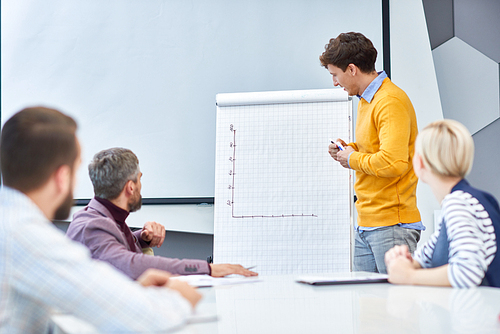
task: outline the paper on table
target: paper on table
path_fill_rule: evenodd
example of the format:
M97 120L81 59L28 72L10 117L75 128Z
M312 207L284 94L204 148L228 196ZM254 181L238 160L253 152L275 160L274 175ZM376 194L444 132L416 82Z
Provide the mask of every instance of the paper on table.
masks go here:
M218 317L216 313L208 313L196 312L192 315L188 316L187 323L192 324L196 323L200 323L216 321L218 320Z
M258 277L247 277L236 275L229 277L214 277L207 275L188 275L184 276L177 276L169 278L179 280L186 282L192 286L197 287L209 287L213 286L226 285L246 283L251 283L263 281Z

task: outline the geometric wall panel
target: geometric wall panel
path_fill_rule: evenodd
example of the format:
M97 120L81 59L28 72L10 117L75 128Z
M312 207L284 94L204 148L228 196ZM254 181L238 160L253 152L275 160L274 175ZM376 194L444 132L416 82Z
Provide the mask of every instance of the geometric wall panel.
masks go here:
M500 64L500 44L499 40L500 32L500 1L496 0L454 0L454 20L455 36L461 39L493 60Z
M432 51L444 117L454 119L464 124L472 134L477 132L500 117L500 89L499 64L455 36Z
M473 186L486 191L490 193L500 200L500 172L498 166L500 166L500 151L498 148L498 143L500 143L500 119L498 119L473 136L475 147L475 151L473 167L470 174L467 178Z
M454 27L453 0L423 0L423 4L424 8L428 32L431 45L431 49L433 49L455 36L454 35Z

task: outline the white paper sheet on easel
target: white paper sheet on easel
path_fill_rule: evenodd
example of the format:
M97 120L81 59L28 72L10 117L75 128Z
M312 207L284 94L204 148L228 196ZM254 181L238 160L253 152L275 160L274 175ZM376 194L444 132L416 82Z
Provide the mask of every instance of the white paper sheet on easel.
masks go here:
M344 271L349 270L350 254L350 223L351 217L349 172L328 155L329 138L343 138L346 142L350 141L350 119L352 104L345 92L335 89L326 90L223 94L217 95L217 134L215 196L214 259L216 263L251 263L258 266L260 274L314 273Z

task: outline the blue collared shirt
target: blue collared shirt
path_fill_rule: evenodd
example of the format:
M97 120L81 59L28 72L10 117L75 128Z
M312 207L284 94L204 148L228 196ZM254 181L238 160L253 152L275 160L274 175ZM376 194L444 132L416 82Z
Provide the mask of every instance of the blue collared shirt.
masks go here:
M380 71L382 72L378 72L378 76L370 83L364 91L361 96L357 95L360 99L362 98L366 100L370 104L375 94L379 89L381 86L384 79L388 77L385 71Z
M419 230L424 231L427 229L426 228L420 220L419 222L411 223L398 223L399 226L405 228ZM385 226L370 227L360 226L355 226L355 231L362 233L365 231L372 231L380 228L387 227Z

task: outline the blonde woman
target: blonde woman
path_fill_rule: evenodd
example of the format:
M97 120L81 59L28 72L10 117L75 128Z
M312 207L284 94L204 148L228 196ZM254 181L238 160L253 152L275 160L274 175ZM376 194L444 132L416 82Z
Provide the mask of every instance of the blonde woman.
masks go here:
M499 251L497 245L500 229L500 211L498 203L493 196L473 187L464 179L472 167L474 152L474 143L469 131L459 122L451 120L444 120L431 123L419 134L416 140L413 167L418 178L430 186L437 200L441 203L442 215L441 224L425 245L417 250L412 257L406 246L395 246L384 255L390 282L398 284L432 285L437 286L450 286L463 288L481 285L500 287L500 256L496 256Z

